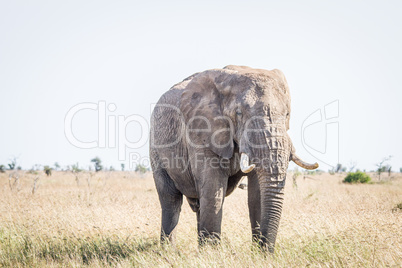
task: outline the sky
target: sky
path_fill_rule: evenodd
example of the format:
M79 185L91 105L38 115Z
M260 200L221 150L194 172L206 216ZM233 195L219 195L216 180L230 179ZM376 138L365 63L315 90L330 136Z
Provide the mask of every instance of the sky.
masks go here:
M401 118L402 84L402 3L398 1L135 1L0 1L0 164L6 165L14 156L22 168L29 169L36 165L52 165L57 161L62 167L76 163L87 169L95 155L99 156L105 166L119 169L122 162L128 170L138 164L147 164L149 120L152 107L163 93L176 83L196 72L233 64L265 69L281 69L286 76L292 97L292 108L289 133L300 157L309 162L318 162L323 170L328 170L339 162L348 167L354 165L361 169L373 170L384 157L393 156L388 162L397 172L402 166Z

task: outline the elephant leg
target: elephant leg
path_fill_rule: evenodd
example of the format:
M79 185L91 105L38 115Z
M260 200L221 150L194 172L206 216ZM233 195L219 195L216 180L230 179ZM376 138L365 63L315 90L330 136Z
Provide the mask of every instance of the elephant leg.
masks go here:
M197 233L201 232L200 231L200 204L199 199L195 198L191 198L187 197L187 200L192 210L196 213L197 219Z
M258 242L260 241L260 236L261 236L260 232L261 212L261 207L260 188L257 175L255 171L248 174L248 198L249 216L251 224L252 235L253 241Z
M217 178L211 175L208 180L208 184L205 183L200 195L200 209L197 214L198 226L199 244L202 245L206 243L210 243L215 244L219 242L220 238L221 231L222 213L222 208L227 188L227 178Z
M168 241L174 244L175 243L176 229L179 219L181 208L183 201L183 197L182 193L177 190L172 180L169 176L163 169L159 171L154 173L155 184L157 189L162 210L162 216L161 239L161 243Z

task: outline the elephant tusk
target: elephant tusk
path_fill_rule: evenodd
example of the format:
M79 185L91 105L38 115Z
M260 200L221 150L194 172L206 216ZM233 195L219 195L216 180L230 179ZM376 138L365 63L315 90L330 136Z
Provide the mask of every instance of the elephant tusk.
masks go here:
M305 162L299 158L296 154L292 154L291 159L291 160L299 166L305 169L311 170L315 169L319 167L318 163L310 164Z
M243 153L241 154L240 165L241 171L244 173L248 173L252 171L255 167L255 164L249 165L249 158L247 154Z

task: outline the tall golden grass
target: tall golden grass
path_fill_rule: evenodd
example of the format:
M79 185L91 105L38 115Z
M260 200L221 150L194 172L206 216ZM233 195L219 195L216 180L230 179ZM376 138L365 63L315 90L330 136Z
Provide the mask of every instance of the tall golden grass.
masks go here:
M77 180L72 173L56 172L50 177L41 174L34 187L35 175L20 171L18 180L9 177L9 173L0 174L0 266L70 266L74 267L86 265L93 267L114 266L126 267L137 266L152 267L156 266L237 267L298 267L302 266L329 267L402 267L402 210L396 206L402 202L402 176L397 173L379 183L350 185L341 183L345 175L311 175L307 178L299 177L295 189L289 175L285 193L285 199L275 255L264 254L252 245L247 203L247 191L239 189L225 199L224 209L222 243L214 248L198 248L196 230L196 217L184 200L177 235L177 246L161 248L159 244L160 218L160 207L152 176L148 174L141 176L133 172L116 172L80 173Z

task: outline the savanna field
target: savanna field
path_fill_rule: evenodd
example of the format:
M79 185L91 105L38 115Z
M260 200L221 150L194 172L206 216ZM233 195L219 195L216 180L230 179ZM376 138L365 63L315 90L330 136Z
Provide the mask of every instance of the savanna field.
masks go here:
M305 267L402 267L402 173L385 174L379 182L372 173L373 184L345 184L341 182L346 174L331 175L327 173L297 177L297 187L293 186L292 175L288 175L284 206L277 240L276 251L273 256L265 255L252 245L247 203L247 191L239 189L225 199L222 232L222 244L214 248L198 248L196 230L196 217L185 199L178 227L176 247L161 248L159 244L160 220L160 206L151 173L141 175L134 172L116 172L80 173L76 176L68 172L53 172L52 176L30 174L19 170L18 179L9 179L10 171L0 174L0 266L5 267L66 267L102 267L106 266L131 267L189 267Z

